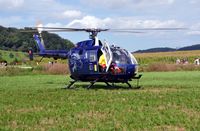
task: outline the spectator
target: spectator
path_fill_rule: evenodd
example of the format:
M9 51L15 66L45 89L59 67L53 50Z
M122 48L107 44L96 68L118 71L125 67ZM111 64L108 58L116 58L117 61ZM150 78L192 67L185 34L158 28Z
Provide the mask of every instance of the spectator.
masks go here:
M194 62L195 65L200 65L200 59L198 58L196 58Z

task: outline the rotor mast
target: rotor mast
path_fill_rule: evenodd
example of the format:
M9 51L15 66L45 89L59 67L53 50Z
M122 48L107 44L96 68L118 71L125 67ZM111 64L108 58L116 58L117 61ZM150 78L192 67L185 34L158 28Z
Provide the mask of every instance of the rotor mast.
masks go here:
M109 29L97 29L93 28L95 29L87 29L84 31L89 32L89 38L94 40L95 41L95 45L93 46L99 46L99 40L97 36L99 32L103 31L107 31Z

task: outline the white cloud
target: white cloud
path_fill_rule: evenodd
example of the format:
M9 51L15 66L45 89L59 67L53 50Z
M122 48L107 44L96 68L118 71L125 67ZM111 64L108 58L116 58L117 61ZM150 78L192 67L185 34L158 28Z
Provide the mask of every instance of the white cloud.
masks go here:
M72 21L67 25L70 27L88 28L124 28L164 28L171 27L169 28L178 27L176 28L185 26L184 25L184 24L175 20L168 20L164 21L154 20L144 20L136 19L133 17L121 17L111 18L109 17L101 19L94 16L86 16L81 19L76 19Z
M56 23L49 23L43 26L46 27L67 27L67 26L62 24L58 22Z
M67 26L69 27L84 28L104 28L108 27L108 26L111 22L112 20L109 18L107 18L101 19L94 16L85 16L81 19L77 19L70 22Z
M0 0L0 10L3 9L13 9L20 8L22 5L23 7L24 1L25 0Z
M79 18L84 15L83 14L81 11L75 10L66 10L58 17L65 19L70 19Z
M174 0L82 0L82 3L84 3L94 7L100 7L98 6L105 7L115 9L127 7L144 7L148 6L163 5L169 5L174 3L176 1Z
M1 17L3 17L8 20L9 25L13 26L18 26L15 21L12 21L11 17L20 16L22 20L21 23L26 24L23 26L34 26L37 21L39 20L43 22L52 21L58 21L61 19L57 19L61 16L64 17L70 17L69 13L73 13L76 17L73 18L79 18L78 15L82 15L80 14L82 13L76 10L69 10L73 7L63 4L56 0L39 0L41 1L35 0L0 0L0 11L3 12L0 16ZM0 23L4 26L8 25L7 23L2 21L2 18ZM66 11L72 11L70 12L64 12ZM9 15L4 15L4 14L8 14Z

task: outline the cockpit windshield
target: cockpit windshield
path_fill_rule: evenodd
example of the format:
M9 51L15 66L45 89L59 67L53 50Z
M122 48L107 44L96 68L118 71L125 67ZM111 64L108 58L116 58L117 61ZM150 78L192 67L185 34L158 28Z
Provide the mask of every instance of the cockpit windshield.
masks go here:
M117 64L132 64L131 59L131 58L126 50L118 48L112 48L111 46L111 49L113 57L112 63L113 62Z

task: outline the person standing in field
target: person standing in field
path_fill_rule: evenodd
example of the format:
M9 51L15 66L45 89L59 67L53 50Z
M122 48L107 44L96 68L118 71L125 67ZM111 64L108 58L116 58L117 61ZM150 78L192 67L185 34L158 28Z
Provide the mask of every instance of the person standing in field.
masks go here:
M177 57L176 64L180 64L181 62L182 61L178 58Z
M194 62L195 65L200 65L200 59L198 58L196 58Z

